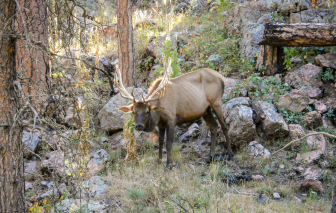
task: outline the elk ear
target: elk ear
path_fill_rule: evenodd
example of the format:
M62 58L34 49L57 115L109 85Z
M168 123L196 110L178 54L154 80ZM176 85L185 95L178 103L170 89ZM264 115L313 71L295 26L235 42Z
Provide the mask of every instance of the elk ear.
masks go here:
M133 104L132 104L128 106L124 106L118 109L120 111L127 113L127 112L131 112L133 109Z
M161 111L165 109L161 107L151 106L151 110L154 111Z

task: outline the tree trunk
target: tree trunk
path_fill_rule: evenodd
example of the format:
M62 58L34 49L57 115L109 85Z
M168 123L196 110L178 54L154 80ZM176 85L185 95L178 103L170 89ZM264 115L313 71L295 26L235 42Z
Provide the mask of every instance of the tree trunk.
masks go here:
M297 23L293 24L277 23L268 23L265 27L263 38L259 45L284 46L336 46L336 24L307 23Z
M133 30L131 4L132 6L131 0L118 0L118 21L117 19L118 25L118 38L119 60L119 68L122 73L122 77L125 87L134 86L135 63L134 58Z
M336 184L333 189L332 202L332 206L330 212L331 213L336 213Z
M46 103L47 95L41 96L41 94L48 94L50 91L50 72L49 59L47 55L40 47L32 45L25 40L18 40L16 43L16 68L25 80L22 84L24 91L27 95L32 103L36 106L37 110L39 111L44 109L43 104ZM19 6L17 14L17 32L22 32L25 36L25 33L29 33L30 39L41 42L47 47L49 46L48 37L48 30L47 7L44 0L18 0Z
M275 75L276 73L280 73L284 71L284 65L283 67L284 57L284 52L283 47L270 46L266 45L261 45L260 52L260 53L257 60L257 69L264 75Z
M15 59L15 41L9 34L15 34L15 23L16 5L14 0L0 0L0 17L1 23L0 28L0 32L6 34L0 36L0 212L6 213L9 212L25 212L24 191L23 160L22 129L19 125L16 115L19 116L18 107L19 100L15 92L13 83L17 78Z

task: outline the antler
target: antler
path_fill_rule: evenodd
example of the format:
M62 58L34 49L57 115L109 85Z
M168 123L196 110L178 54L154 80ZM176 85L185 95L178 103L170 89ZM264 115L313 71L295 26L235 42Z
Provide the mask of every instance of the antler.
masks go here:
M115 84L118 88L120 92L120 94L123 98L127 99L131 99L131 100L135 101L134 93L133 92L134 92L134 88L133 87L132 93L132 95L128 93L128 92L125 88L122 82L121 72L120 71L118 67L118 65L116 65L116 71L115 80Z
M164 90L166 86L169 82L170 78L170 74L172 73L171 63L172 61L170 57L168 60L168 66L167 66L162 79L159 85L149 96L145 98L145 102L147 102L151 101L156 100L161 97L164 92Z

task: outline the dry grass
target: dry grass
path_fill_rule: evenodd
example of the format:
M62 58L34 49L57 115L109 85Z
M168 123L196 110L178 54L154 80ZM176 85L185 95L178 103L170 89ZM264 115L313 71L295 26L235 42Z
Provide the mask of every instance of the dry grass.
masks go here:
M188 154L183 154L179 151L179 147L175 144L173 154L173 159L177 166L171 170L167 170L163 165L158 165L156 160L157 154L152 150L145 152L140 161L132 161L123 165L119 171L110 171L105 178L113 183L109 191L109 198L117 200L124 212L328 212L330 206L330 202L320 197L308 197L304 203L296 204L293 197L300 194L297 183L287 180L280 183L271 177L267 177L264 181L255 181L247 182L241 185L235 185L229 186L221 180L221 176L222 172L234 172L232 165L217 163L209 165L200 165L195 163ZM256 196L252 194L258 194L265 193L267 202L264 206L256 202ZM282 200L272 200L272 193L277 192L282 196ZM240 159L242 154L238 154L237 158ZM249 196L242 193L252 193ZM241 194L237 193L237 189Z

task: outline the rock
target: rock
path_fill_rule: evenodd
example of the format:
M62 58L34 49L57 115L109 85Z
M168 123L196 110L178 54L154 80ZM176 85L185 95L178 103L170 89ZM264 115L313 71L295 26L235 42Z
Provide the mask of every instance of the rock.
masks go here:
M264 176L260 175L252 175L252 179L255 180L263 180L266 178Z
M217 66L223 61L223 57L219 54L214 54L210 55L208 59L205 61L208 63L212 63Z
M175 7L173 11L175 12L173 13L183 13L187 11L190 7L190 5L184 2L180 3L177 5Z
M289 129L289 139L292 141L302 137L306 135L304 130L302 126L298 124L290 124L288 125ZM297 142L291 145L291 148L296 149L300 148L301 147L301 143Z
M294 200L296 205L300 204L302 202L301 199L300 199L296 196L295 195Z
M184 143L190 140L190 138L195 137L197 137L199 134L200 128L198 124L196 123L193 124L189 127L187 132L186 132L182 135L181 135L179 139L180 141L180 142Z
M48 197L54 197L55 199L59 198L60 195L59 194L57 190L58 189L54 189L50 190L42 194L37 197L38 200L42 200Z
M97 174L105 167L104 162L108 160L110 157L110 155L103 149L101 149L96 152L91 154L90 159L90 160L87 165L88 170L90 175L92 176Z
M257 24L260 24L265 25L267 23L271 23L272 21L272 15L270 14L265 14L259 18L257 22Z
M48 189L52 187L53 187L53 182L52 181L50 182L45 181L41 181L41 185L48 188Z
M111 137L111 140L113 145L112 146L113 149L118 149L126 144L126 140L124 139L123 132L116 132L118 133L114 133Z
M247 89L242 85L244 84L240 84L238 80L230 78L225 78L224 83L225 87L224 89L224 93L222 99L224 101L231 98L242 97L246 97L247 95Z
M105 137L101 137L100 140L102 143L107 142L109 142L109 139Z
M301 175L305 170L303 167L299 166L300 167L293 167L293 169L297 174Z
M326 141L323 135L314 135L307 137L307 146L313 149L312 151L306 152L302 154L298 153L296 159L298 160L302 160L307 163L312 163L313 161L318 159L321 155L325 153L326 147Z
M313 112L309 112L302 116L302 119L304 123L304 126L308 129L314 129L318 127L323 125L323 120L321 114L316 111L311 111Z
M266 102L257 100L252 103L252 107L258 118L262 118L261 125L259 125L258 130L262 135L262 137L268 140L275 139L285 136L288 134L288 127L283 117L283 116L276 112L276 110L273 104Z
M310 10L305 10L300 12L301 16L301 22L304 23L326 23L327 21L320 15L318 10L314 9L308 9Z
M323 84L323 82L322 81L318 79L319 74L322 70L322 68L314 65L312 64L306 64L300 68L296 71L288 74L285 78L285 82L297 89L299 89L303 87L307 87L305 88L311 98L315 98L321 95L322 92L320 88Z
M33 184L29 182L25 181L25 191L27 191L33 189Z
M141 132L135 130L134 133L136 140L137 145L143 146L145 143L149 141L153 143L154 144L158 144L159 142L159 131L156 129L155 129L151 132L145 132L141 131Z
M56 204L55 209L56 207L56 212L77 212L81 209L79 207L81 204L82 208L82 212L86 212L95 213L97 212L102 213L106 213L106 206L101 201L97 201L91 200L87 203L88 202L84 199L80 200L81 199L65 199L58 203ZM51 212L54 213L54 209L53 208Z
M304 192L309 192L309 189L311 189L321 195L323 193L323 189L322 184L320 181L312 179L306 179L308 180L304 180L304 182L302 182L300 186L300 190Z
M41 165L41 169L42 171L51 172L55 170L60 174L63 175L65 174L64 159L64 153L60 150L56 150L58 151L54 151L47 154L45 158L42 162Z
M163 35L165 36L152 36L150 40L147 45L146 50L150 55L155 56L160 59L163 55L162 51L160 50L164 48L163 44L164 44L168 36L168 35ZM171 50L173 50L176 48L178 48L177 43L177 36L182 33L178 32L175 32L170 34L169 33L169 37L171 44Z
M273 2L268 0L260 0L258 1L246 1L243 3L238 5L232 9L228 11L224 12L224 25L227 30L228 35L234 35L238 34L242 35L239 46L243 58L247 58L251 59L255 57L256 53L259 53L261 47L257 44L261 41L264 29L264 22L269 21L270 17L264 14L270 14L275 11L276 11L276 7L274 7Z
M266 198L265 194L258 194L260 195L256 198L256 202L262 204L260 205L265 205L266 203Z
M282 164L280 165L279 166L280 169L284 169L285 167L286 166Z
M292 23L301 23L301 17L300 13L291 13L289 18L289 22Z
M276 199L281 199L281 197L279 193L273 193L273 198Z
M100 124L101 129L108 132L116 132L123 129L124 124L125 114L124 112L118 111L118 107L119 108L128 104L126 103L130 102L130 100L124 99L119 93L111 98L108 103L104 106L100 112L99 111L98 117ZM140 88L135 88L134 91L134 95L135 93L136 100L140 100L142 98L143 90ZM132 92L132 88L128 86L127 90L130 94Z
M23 131L22 137L22 141L24 145L24 157L27 158L30 156L31 156L31 152L36 152L37 147L41 140L41 134L39 130L36 129L32 132L28 132L24 130ZM28 151L29 149L31 151ZM28 150L26 150L27 148Z
M68 191L66 186L65 183L63 183L59 185L58 190L59 194L62 195L70 195L69 191Z
M270 156L270 152L266 149L260 144L256 141L252 141L248 146L248 153L249 155L257 157L257 156L261 156L265 158L269 158Z
M84 105L81 97L76 97L75 100L71 99L72 100L68 100L68 103L74 103L67 108L66 113L66 117L64 118L64 122L71 126L76 128L77 129L81 127L85 120L85 114L83 110L85 106Z
M328 110L326 105L321 101L315 100L314 103L314 107L317 112L321 114L325 113Z
M36 174L37 165L37 161L25 161L24 164L24 175L25 177L33 174Z
M321 169L315 170L317 169L308 168L304 174L303 175L305 180L311 179L318 180L323 174L323 170Z
M223 110L225 121L228 126L228 132L232 145L236 145L249 142L253 140L256 135L256 129L255 125L253 121L253 112L249 105L249 98L239 97L241 98L235 98L229 101L223 105Z
M134 30L135 29L136 29L140 27L144 28L145 27L151 27L157 25L157 22L155 20L149 19L146 18L146 19L139 21L136 23L135 24Z
M185 59L183 58L178 58L178 61L176 62L180 63L185 62Z
M336 55L335 55L328 53L327 54L319 55L318 54L315 58L315 61L317 65L322 67L325 68L329 68L329 67L333 69L336 69Z
M188 68L192 68L197 65L196 64L196 63L192 61L186 61L185 64Z
M98 199L103 198L106 193L107 187L107 186L102 178L98 176L95 176L84 182L82 184L84 188L84 190L82 190L82 196L87 197L89 197L93 199ZM79 191L76 197L79 198Z
M308 105L313 103L314 102L310 99L309 95L302 90L295 89L291 91L291 92L284 95L279 96L279 101L278 99L277 108L280 110L282 108L292 111L294 113L298 113L303 111Z

